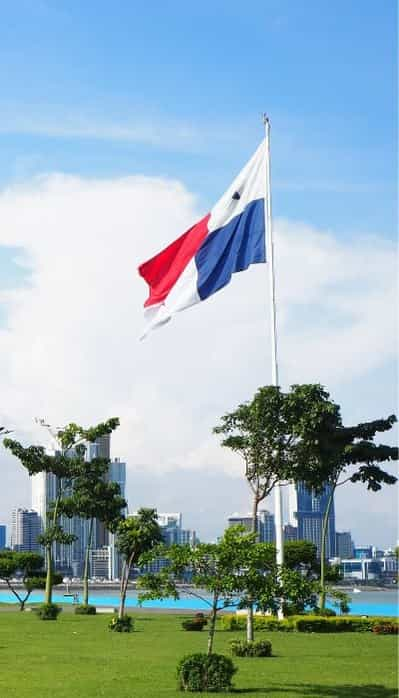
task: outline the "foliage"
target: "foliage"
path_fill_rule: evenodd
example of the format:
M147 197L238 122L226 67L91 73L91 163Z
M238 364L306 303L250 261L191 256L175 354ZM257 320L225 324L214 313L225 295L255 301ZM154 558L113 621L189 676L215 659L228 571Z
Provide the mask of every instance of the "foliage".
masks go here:
M280 620L273 616L254 615L254 629L257 631L271 631L290 632L294 630L293 626L289 619ZM222 630L233 631L237 631L244 630L246 626L246 617L241 615L229 614L223 614L220 619L220 626Z
M217 544L199 544L193 549L187 546L171 546L155 550L153 554L160 554L167 559L169 565L157 574L143 575L138 582L138 587L145 590L140 593L140 600L172 596L177 599L182 591L200 599L210 607L208 634L208 653L212 652L216 620L217 614L227 606L247 607L252 602L259 610L277 612L280 606L280 599L284 590L285 599L296 613L315 605L317 587L314 581L304 576L298 571L284 567L279 569L274 561L270 545L263 543L256 543L256 534L247 532L243 526L235 526L227 529ZM181 584L188 569L191 574L191 585ZM207 590L212 599L204 595L202 590Z
M134 629L134 621L132 617L127 615L121 616L123 617L114 616L109 623L109 629L112 631L122 633L131 633Z
M237 453L243 458L245 465L245 476L253 495L253 531L257 530L257 512L259 503L269 495L277 483L286 480L300 480L308 470L312 474L323 460L323 469L330 467L330 452L321 447L323 434L333 428L339 418L339 407L332 402L329 395L321 385L316 384L292 385L289 391L285 393L277 386L266 386L259 388L251 401L239 405L236 410L222 416L220 424L214 428L214 433L223 435L222 445ZM247 633L247 640L253 640L253 603L248 596Z
M30 475L41 473L49 473L57 476L57 493L46 518L46 526L42 535L38 537L38 542L44 546L46 555L46 604L51 604L52 599L53 575L53 549L54 543L69 545L77 538L73 534L69 534L64 531L60 522L63 505L63 499L70 494L75 479L82 475L82 468L87 465L84 459L86 450L85 442L93 442L105 435L111 433L118 425L120 421L116 418L112 418L107 421L86 429L74 423L70 423L64 428L57 431L57 438L60 449L53 454L49 454L43 446L35 445L25 447L18 441L8 438L4 439L4 445L13 455L19 459Z
M327 591L327 595L331 600L333 606L339 610L341 614L345 614L349 613L350 609L350 605L349 604L350 598L348 594L340 590L329 588Z
M259 589L266 578L254 568L253 553L257 554L260 562L261 553L255 545L255 534L248 533L242 526L228 528L219 542L214 544L201 543L194 547L175 545L169 547L163 546L154 551L154 555L161 555L167 559L168 565L160 573L143 575L138 582L138 587L143 590L138 597L142 600L172 596L177 599L182 591L200 599L210 607L208 634L208 653L212 653L216 619L218 612L227 606L239 604L239 597L246 593L249 584L253 593L255 585ZM189 586L180 585L189 569L191 577ZM209 593L210 599L204 594L203 589Z
M157 520L157 514L155 509L145 508L140 508L136 515L128 517L120 522L117 529L116 546L121 554L123 559L123 567L121 576L119 618L124 616L125 603L131 568L135 565L140 565L144 555L148 554L156 548L162 540L162 533Z
M182 628L187 631L202 631L205 626L206 626L208 622L203 613L196 613L194 618L188 619L182 622Z
M254 496L254 525L256 521L257 504L270 493L277 481L286 480L303 481L308 488L320 492L327 484L331 485L330 507L336 487L348 481L366 483L368 490L379 491L383 484L394 484L397 478L383 470L378 464L387 461L398 460L398 448L374 443L375 434L389 431L396 421L395 415L349 427L343 425L339 406L330 400L330 394L320 385L293 385L288 393L283 393L279 387L267 386L259 389L251 402L241 404L234 412L228 413L221 418L221 424L214 428L214 432L223 435L222 445L243 456L246 469L245 474ZM329 506L325 514L322 536L320 608L325 607L326 593L325 543Z
M190 692L226 692L232 690L232 677L237 670L230 658L217 654L206 655L208 654L197 653L183 657L177 668L178 681L180 690Z
M108 458L95 457L88 462L83 459L75 464L75 470L71 489L61 500L58 507L59 513L70 517L77 516L90 522L85 551L83 578L83 605L87 606L89 599L89 558L92 541L95 520L102 522L108 530L115 532L120 522L123 518L122 511L127 504L121 493L119 484L115 482L106 480L110 462Z
M44 569L44 561L43 556L37 553L6 551L0 551L0 579L3 579L20 604L20 611L24 610L25 605L32 591L36 589L45 589L46 573ZM53 584L58 584L63 580L61 575L53 575ZM13 581L16 577L23 585L25 589L25 594L22 594L19 586Z
M79 604L81 605L76 605L74 608L74 613L77 615L96 615L96 606L85 604Z
M214 428L214 433L223 435L222 445L241 455L244 460L246 468L246 477L252 489L258 491L258 481L262 480L259 495L263 499L268 495L277 481L292 478L298 479L298 473L317 470L321 459L328 458L329 454L322 451L319 445L319 436L328 431L336 424L339 414L339 408L330 399L329 395L322 386L316 384L292 385L290 391L284 394L278 386L267 386L259 388L252 401L241 404L235 411L222 416L220 425Z
M291 619L296 631L301 632L333 633L342 632L371 632L375 626L386 622L385 619L376 617L358 617L354 616L346 617L332 617L310 616L306 616ZM398 623L390 618L387 622L397 627Z
M272 653L272 646L271 642L267 640L253 641L239 640L237 639L230 642L231 651L234 656L245 657L270 657Z
M61 613L62 609L61 607L53 603L45 603L38 606L35 610L40 620L57 620L59 614Z
M348 632L371 632L375 626L385 625L398 627L398 621L392 618L376 617L359 617L355 616L343 617L330 616L329 614L321 615L306 615L292 616L280 621L276 617L270 616L261 616L255 615L254 620L255 629L260 631L275 632L290 632L294 631L301 632L321 632L325 633ZM231 614L221 616L220 623L221 630L238 631L245 629L246 623L245 617Z

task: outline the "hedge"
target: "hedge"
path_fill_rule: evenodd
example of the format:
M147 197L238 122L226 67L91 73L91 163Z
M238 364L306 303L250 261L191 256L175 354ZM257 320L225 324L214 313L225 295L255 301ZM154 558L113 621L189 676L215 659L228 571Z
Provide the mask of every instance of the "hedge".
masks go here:
M231 651L234 656L245 657L270 657L272 653L272 646L271 642L267 640L251 641L231 640L230 645Z
M272 616L254 616L253 624L255 631L280 631L289 632L294 630L292 623L292 617L281 621ZM230 614L221 616L220 621L220 626L222 630L234 631L239 630L245 630L246 626L246 616L241 615L239 616Z
M322 633L351 632L370 632L374 631L375 626L387 626L386 633L380 632L380 634L395 633L398 626L398 620L391 617L372 617L350 616L324 617L313 615L305 615L301 616L292 616L283 620L279 620L272 616L254 616L254 631L261 631L305 632ZM226 615L221 617L220 624L223 630L235 631L244 630L246 627L246 616Z

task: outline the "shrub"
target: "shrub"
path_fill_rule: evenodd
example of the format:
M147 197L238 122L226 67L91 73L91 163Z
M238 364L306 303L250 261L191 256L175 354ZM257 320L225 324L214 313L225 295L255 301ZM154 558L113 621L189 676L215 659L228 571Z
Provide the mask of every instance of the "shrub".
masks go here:
M193 619L188 619L182 622L182 628L187 631L202 631L203 627L207 626L207 620L203 613L196 613Z
M231 681L236 669L231 659L222 655L216 654L207 655L200 653L184 656L177 667L177 673L180 690L191 692L224 692L232 689L232 685Z
M399 626L397 620L389 617L334 616L306 615L291 616L281 621L272 616L254 616L254 629L258 631L281 631L288 632L293 631L302 632L325 633L348 632L371 632L376 625L392 624L396 628ZM224 615L220 621L222 629L232 631L246 629L246 616ZM398 632L393 629L392 633Z
M42 604L37 607L36 611L39 619L44 620L57 620L58 615L61 613L62 609L61 607L57 605L52 603Z
M272 650L272 646L271 642L266 640L256 641L248 641L234 640L230 642L231 651L234 656L247 657L267 657L271 656Z
M130 616L125 615L121 618L117 617L119 616L114 616L109 623L109 629L115 632L126 632L128 633L133 631L134 627L134 619Z
M254 616L254 631L278 631L289 632L294 629L291 618L282 620L281 621L272 616ZM231 614L221 616L220 622L221 628L228 631L243 630L246 628L246 616L239 616Z
M78 615L96 615L96 607L92 605L89 605L83 604L81 605L76 605L74 609L74 613Z
M305 616L293 618L293 624L295 629L299 632L316 632L325 633L348 632L371 632L376 625L387 622L397 627L397 622L390 619L379 618L359 617L354 616L346 617Z
M373 624L372 632L376 634L398 634L398 624L394 622L387 621L381 622Z

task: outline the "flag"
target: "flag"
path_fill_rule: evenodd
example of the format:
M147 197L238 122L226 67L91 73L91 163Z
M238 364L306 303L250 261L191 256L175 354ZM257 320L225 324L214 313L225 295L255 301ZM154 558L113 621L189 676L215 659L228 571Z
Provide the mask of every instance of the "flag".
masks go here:
M265 227L265 154L266 142L262 141L255 153L211 211L176 240L150 260L140 265L138 272L149 285L149 296L144 304L146 325L143 336L153 329L169 321L175 313L205 300L229 283L233 273L245 270L252 264L266 262Z

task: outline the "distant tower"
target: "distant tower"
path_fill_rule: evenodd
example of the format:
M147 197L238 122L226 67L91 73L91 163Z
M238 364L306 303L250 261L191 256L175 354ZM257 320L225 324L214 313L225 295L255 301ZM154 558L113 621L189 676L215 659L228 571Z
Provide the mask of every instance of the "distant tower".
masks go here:
M267 510L259 510L257 519L258 535L260 542L275 542L275 524L274 515ZM253 520L252 513L246 514L233 514L228 519L228 527L239 525L245 526L248 531L252 531Z
M37 540L41 530L40 520L37 512L35 511L22 508L13 509L12 516L11 541L11 548L17 552L40 552L40 545Z
M6 545L6 525L1 525L0 523L0 550L5 549Z
M54 563L56 569L72 576L81 576L84 562L84 553L89 533L89 521L76 516L69 518L61 515L60 522L66 533L74 534L77 538L71 545L55 544L54 549ZM61 486L61 480L51 473L40 473L31 477L32 491L32 507L39 515L41 530L46 527L46 518L50 505L56 498ZM86 458L87 462L96 457L110 459L110 434L99 438L96 442L87 444ZM97 550L110 545L115 556L114 538L106 529L103 523L99 521L95 521L92 549ZM110 462L107 477L111 481L117 481L121 488L121 493L124 497L126 473L126 464L117 460Z
M349 559L353 557L354 550L354 546L352 538L350 532L336 532L336 556L342 559Z
M312 490L308 490L302 481L290 486L289 493L289 525L297 527L297 540L307 540L315 544L317 548L317 554L320 558L321 552L322 523L331 491L331 486L326 486L320 495ZM334 501L331 506L328 522L326 545L326 558L335 557L335 522Z

